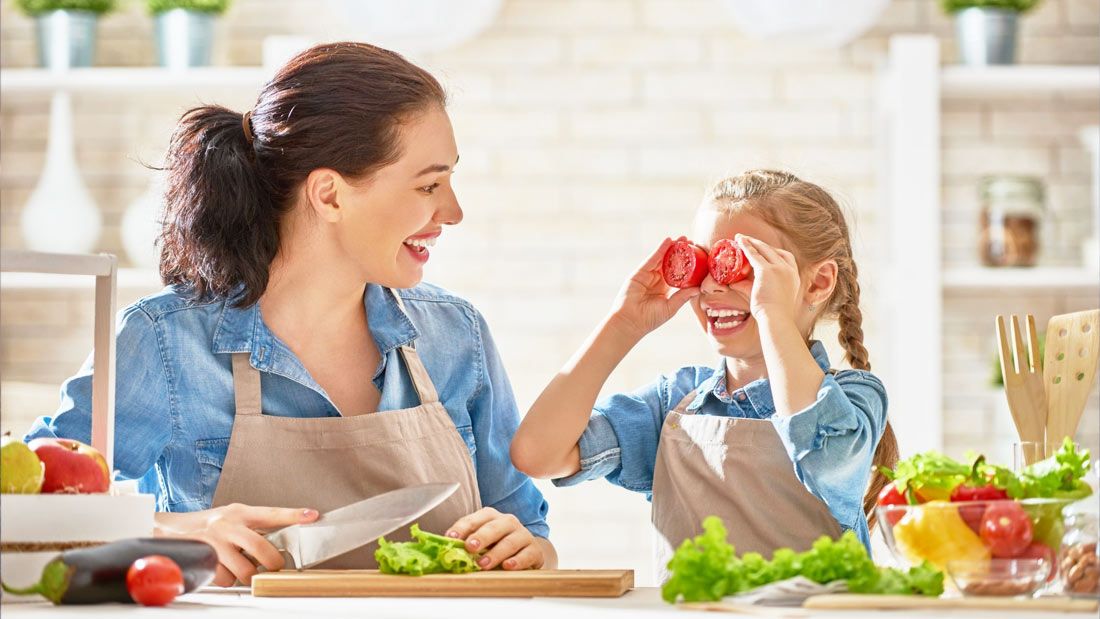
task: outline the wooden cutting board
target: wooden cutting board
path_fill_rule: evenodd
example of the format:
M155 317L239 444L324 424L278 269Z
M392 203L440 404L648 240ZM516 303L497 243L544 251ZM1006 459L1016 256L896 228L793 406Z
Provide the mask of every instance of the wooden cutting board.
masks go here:
M386 575L374 570L309 570L262 573L252 578L252 595L259 597L620 597L634 587L634 570L560 570L490 571L465 574L440 574L420 576Z
M803 608L816 609L889 610L908 609L987 609L1013 611L1029 611L1096 612L1099 603L1095 600L1077 599L1066 597L1056 597L1025 599L1009 597L950 597L932 598L923 596L840 594L811 596L803 603Z

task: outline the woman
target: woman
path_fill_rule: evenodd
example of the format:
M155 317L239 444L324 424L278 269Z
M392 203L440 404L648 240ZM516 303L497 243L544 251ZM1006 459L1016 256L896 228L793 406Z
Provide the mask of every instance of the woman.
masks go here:
M263 89L254 108L242 115L219 106L202 106L184 113L173 135L167 159L168 181L159 270L168 288L123 310L117 338L116 465L121 478L140 479L140 488L158 497L157 534L203 538L216 548L220 562L216 584L249 583L256 569L242 551L271 571L283 567L282 557L257 531L312 521L321 512L394 488L435 481L460 481L461 489L420 520L421 527L464 539L470 551L485 551L481 568L528 569L556 564L545 520L547 505L531 480L511 467L507 447L519 420L513 394L484 320L468 302L421 282L424 263L445 226L460 223L463 214L449 183L458 155L441 85L431 75L392 52L364 44L338 43L313 47L290 61ZM49 435L89 440L92 366L89 362L64 385L59 413L38 419L25 440ZM373 564L373 552L358 550L324 567L366 567Z

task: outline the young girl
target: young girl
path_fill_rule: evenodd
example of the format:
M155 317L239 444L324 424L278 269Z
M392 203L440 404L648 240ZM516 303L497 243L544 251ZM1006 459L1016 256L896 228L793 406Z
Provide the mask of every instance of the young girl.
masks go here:
M869 547L869 521L877 494L887 481L879 474L870 485L873 464L893 465L897 458L896 441L886 419L887 398L882 384L872 373L862 338L859 287L846 224L837 203L821 188L782 171L754 170L716 184L696 215L695 242L708 249L721 239L731 239L743 250L754 271L751 277L726 286L707 275L700 286L671 292L661 275L661 260L673 240L666 239L624 286L608 316L532 405L513 440L510 456L518 469L564 486L599 477L651 497L653 522L658 532L657 563L662 582L670 553L683 540L701 532L701 522L707 515L721 516L739 553L754 551L769 555L780 546L804 550L818 537L854 530ZM721 358L718 367L686 366L635 391L595 401L609 374L640 339L666 322L688 301ZM833 371L822 343L810 339L815 323L825 315L839 318L841 342L852 370Z

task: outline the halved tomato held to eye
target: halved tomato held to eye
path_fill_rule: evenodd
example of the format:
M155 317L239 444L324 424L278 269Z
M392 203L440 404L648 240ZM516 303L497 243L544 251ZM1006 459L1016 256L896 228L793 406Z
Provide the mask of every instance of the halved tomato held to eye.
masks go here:
M726 285L733 284L750 276L752 272L752 267L741 248L731 239L721 239L714 244L710 253L709 268L711 275L719 284Z
M688 241L680 240L673 243L665 253L662 264L662 275L665 283L674 288L689 288L699 286L708 273L708 257L705 249Z

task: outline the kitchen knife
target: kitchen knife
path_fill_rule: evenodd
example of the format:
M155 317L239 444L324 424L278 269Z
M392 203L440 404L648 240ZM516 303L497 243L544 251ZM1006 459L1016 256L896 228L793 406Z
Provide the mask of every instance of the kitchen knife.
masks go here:
M434 483L397 489L326 512L313 523L292 525L272 532L264 537L287 558L286 566L298 569L306 569L365 545L411 522L440 504L459 488L458 483Z

